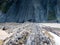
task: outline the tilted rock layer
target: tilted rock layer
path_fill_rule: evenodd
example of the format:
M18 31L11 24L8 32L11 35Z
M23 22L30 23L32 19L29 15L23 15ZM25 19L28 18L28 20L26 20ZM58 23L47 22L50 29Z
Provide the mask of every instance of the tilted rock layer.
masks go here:
M41 27L34 23L26 23L21 25L17 27L16 27L11 30L12 29L8 30L7 31L8 28L5 29L7 30L2 30L5 31L9 34L11 34L9 37L2 41L0 41L2 44L1 43L0 45L55 45L55 43L53 39L54 37L47 32L49 31L46 31ZM10 32L9 33L9 31L10 31ZM3 42L4 43L2 43L2 42Z

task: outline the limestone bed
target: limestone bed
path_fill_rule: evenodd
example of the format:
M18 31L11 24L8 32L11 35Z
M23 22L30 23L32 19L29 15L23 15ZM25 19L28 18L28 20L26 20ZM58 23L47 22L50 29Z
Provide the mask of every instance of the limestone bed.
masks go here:
M3 32L1 34L4 32L7 34L5 35L6 34L4 34L6 37L5 36L4 40L2 40L3 38L1 39L0 37L0 45L57 45L55 43L54 36L49 33L51 31L48 31L45 29L41 27L36 23L22 23L24 24L20 23L21 24L17 23L18 24L14 23L4 23L6 24L2 23L4 24L0 24L0 29L1 31L0 32ZM8 35L7 37L6 35ZM48 30L49 30L49 29L48 28ZM3 36L2 35L2 37L3 37Z

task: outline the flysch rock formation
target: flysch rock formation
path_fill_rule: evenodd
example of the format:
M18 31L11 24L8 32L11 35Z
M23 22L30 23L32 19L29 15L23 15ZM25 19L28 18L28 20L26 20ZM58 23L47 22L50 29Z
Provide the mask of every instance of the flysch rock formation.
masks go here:
M58 38L59 36L57 36L57 35L51 32L46 30L46 29L44 29L37 24L36 23L23 23L23 24L13 24L13 23L11 24L11 23L6 23L6 24L0 25L1 26L1 30L0 30L1 33L0 34L1 35L1 38L0 38L0 45L59 45L59 44L56 44L56 38L53 36L56 35ZM8 26L6 27L6 26ZM11 27L11 26L13 26ZM2 34L2 35L1 35ZM54 34L54 35L53 34ZM60 38L59 38L60 39ZM58 43L59 43L59 42Z

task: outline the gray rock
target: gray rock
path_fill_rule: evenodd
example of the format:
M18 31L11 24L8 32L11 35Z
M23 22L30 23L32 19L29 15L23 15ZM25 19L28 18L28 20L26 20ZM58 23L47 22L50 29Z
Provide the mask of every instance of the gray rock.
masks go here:
M24 45L22 44L27 45L43 45L48 44L46 45L51 45L51 42L49 38L45 36L42 32L42 29L37 25L33 23L28 25L26 23L26 26L23 25L23 27L21 27L21 31L18 30L14 32L15 33L11 36L13 37L10 37L9 41L4 44L9 45Z

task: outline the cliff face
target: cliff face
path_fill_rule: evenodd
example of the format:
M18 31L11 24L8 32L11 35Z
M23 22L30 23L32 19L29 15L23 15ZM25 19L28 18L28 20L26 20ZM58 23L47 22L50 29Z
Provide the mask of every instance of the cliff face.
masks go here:
M59 9L59 7L57 7L57 0L17 0L17 1L12 3L10 7L8 5L6 6L10 8L8 10L5 14L1 13L0 16L0 22L23 22L27 21L34 22L47 22L53 20L55 20L52 22L59 22L59 19L56 18L60 17L58 15L60 14L57 14L57 12ZM59 6L59 5L58 4L58 6ZM6 8L6 7L5 6L5 8ZM56 12L56 10L57 10L57 11Z

